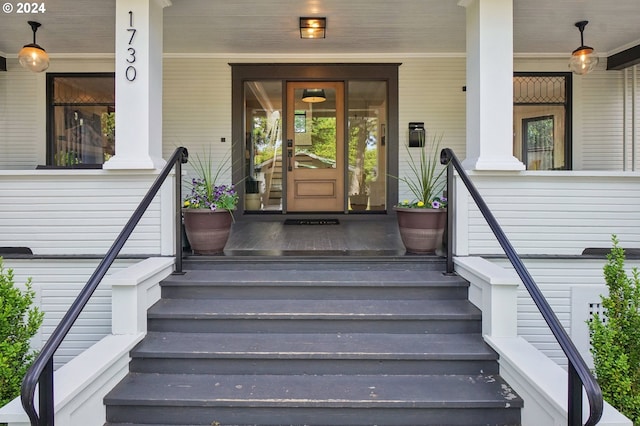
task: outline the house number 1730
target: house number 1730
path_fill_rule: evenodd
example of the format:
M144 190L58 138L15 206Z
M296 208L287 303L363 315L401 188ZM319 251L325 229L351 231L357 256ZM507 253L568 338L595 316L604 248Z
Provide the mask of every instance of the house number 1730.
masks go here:
M125 71L125 76L128 81L134 81L136 78L137 71L134 65L136 58L136 51L133 45L134 40L137 30L133 26L133 12L129 10L129 28L126 29L129 34L128 48L127 50L128 54L126 57L126 61L129 65L127 67Z

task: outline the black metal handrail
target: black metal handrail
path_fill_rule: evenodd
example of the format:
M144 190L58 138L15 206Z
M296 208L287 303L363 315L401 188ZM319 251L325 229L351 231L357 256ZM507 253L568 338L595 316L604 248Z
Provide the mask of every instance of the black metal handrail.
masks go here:
M24 377L21 390L21 402L30 420L32 426L54 426L54 381L53 356L113 263L169 174L175 165L176 225L176 260L175 269L177 273L182 271L182 238L180 209L181 205L182 164L186 163L188 159L188 152L186 148L180 146L174 152L120 233L75 300L45 344ZM34 400L37 384L39 399L39 410L36 411Z
M595 426L600 419L603 411L603 398L601 389L586 364L550 306L485 202L465 171L460 162L451 149L446 148L441 151L440 160L442 164L447 164L447 194L449 206L448 212L447 237L447 272L453 273L453 260L452 243L454 199L453 168L455 168L470 194L532 298L566 356L569 364L568 373L568 426L575 426L582 425L582 392L583 386L589 402L589 417L584 426Z

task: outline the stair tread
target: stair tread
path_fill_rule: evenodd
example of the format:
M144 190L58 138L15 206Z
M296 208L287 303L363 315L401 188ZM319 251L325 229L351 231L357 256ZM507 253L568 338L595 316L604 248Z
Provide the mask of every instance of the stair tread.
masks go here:
M310 319L453 319L458 318L481 319L481 311L466 300L316 300L281 300L277 299L251 300L181 299L161 299L148 310L148 318L162 318L166 316L190 318L232 318L265 319L301 318Z
M366 285L372 287L384 286L389 287L403 286L408 284L426 287L443 286L460 286L467 287L468 283L459 277L445 275L441 271L427 270L381 270L377 268L370 270L307 270L292 274L291 270L283 269L263 269L245 270L240 274L235 269L225 270L221 268L214 271L208 270L189 270L182 276L168 278L160 284L164 286L173 285L208 285L212 286L231 283L242 286L259 284L277 286L297 285L314 286L340 286L349 287Z
M211 357L222 358L315 359L364 359L368 358L383 359L455 359L460 360L497 359L496 354L484 342L480 334L391 334L382 336L374 333L199 333L150 332L132 353L132 357L159 358L207 358Z
M106 403L116 405L183 406L222 406L231 404L238 407L280 407L285 406L308 407L384 407L439 408L522 407L522 401L510 387L497 375L370 375L211 375L131 373L105 397Z

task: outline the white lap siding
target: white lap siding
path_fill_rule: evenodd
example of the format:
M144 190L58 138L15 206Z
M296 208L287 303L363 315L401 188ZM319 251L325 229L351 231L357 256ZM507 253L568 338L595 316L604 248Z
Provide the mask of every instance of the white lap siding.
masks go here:
M28 247L37 255L68 255L105 254L157 176L154 172L131 173L96 170L38 170L34 171L0 171L0 247ZM161 230L160 196L157 196L123 249L124 254L161 254Z
M514 247L520 254L549 255L580 255L585 248L599 247L603 248L610 247L611 235L616 234L623 246L640 248L640 227L638 222L640 209L640 173L606 172L558 172L531 172L509 173L476 172L471 174L471 178ZM464 232L468 232L468 253L472 255L499 254L503 252L478 209L469 196L467 209L458 209L459 213L465 214L468 208L468 227L459 229L461 238L465 238Z
M36 293L36 302L45 315L41 330L31 343L38 350L49 337L88 280L98 264L99 260L37 259L4 259L5 269L12 268L16 285L22 287L28 277L32 278L33 287ZM111 332L111 288L101 284L97 289L55 356L55 364L56 368L64 364ZM107 274L111 274L123 269L139 261L130 258L129 260L117 260Z

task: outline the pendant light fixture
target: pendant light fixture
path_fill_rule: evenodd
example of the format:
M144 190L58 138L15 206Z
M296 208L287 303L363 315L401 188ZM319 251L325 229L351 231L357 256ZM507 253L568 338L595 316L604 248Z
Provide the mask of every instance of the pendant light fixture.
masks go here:
M303 89L302 102L313 103L318 103L326 101L325 93L323 89Z
M49 57L44 49L36 43L36 31L42 25L38 22L32 21L28 21L28 23L31 27L33 32L33 43L25 45L18 54L19 63L25 68L35 72L41 72L45 70L49 67Z
M588 23L588 21L580 21L574 24L579 29L581 38L581 45L573 51L571 58L569 62L569 67L573 73L580 75L586 74L590 72L595 68L599 61L599 59L592 47L586 46L584 44L583 32L585 27Z

